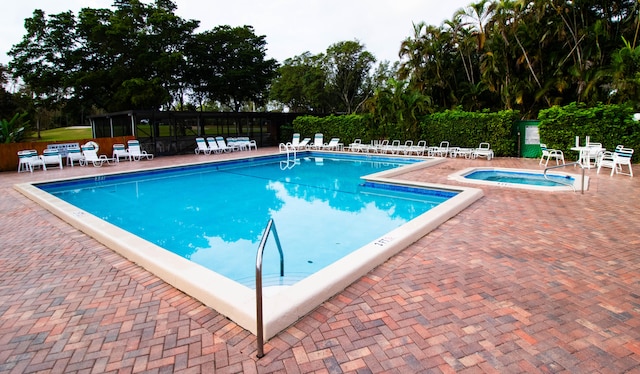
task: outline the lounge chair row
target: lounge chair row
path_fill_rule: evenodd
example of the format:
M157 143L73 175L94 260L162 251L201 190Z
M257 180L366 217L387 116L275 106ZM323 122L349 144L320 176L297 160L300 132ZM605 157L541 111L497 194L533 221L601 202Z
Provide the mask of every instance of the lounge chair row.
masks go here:
M360 139L355 139L353 143L349 144L348 149L353 152L376 153L383 153L398 154L437 157L455 157L462 156L468 158L485 157L489 160L494 157L494 152L490 148L490 144L483 142L476 148L451 147L448 141L443 141L437 146L427 146L426 141L421 140L414 144L413 140L408 140L403 143L398 140L394 140L389 144L389 140L373 141L369 144L362 143Z
M101 166L105 163L109 164L119 162L121 157L133 161L138 161L144 158L149 160L153 159L154 155L142 150L138 140L131 140L127 142L128 148L123 144L113 144L113 156L110 158L105 155L98 155L99 146L96 142L91 141L79 147L73 146L65 148L67 166L73 167L76 162L81 166L85 166L91 164L97 167ZM32 172L38 168L47 171L47 166L53 165L57 168L63 169L63 156L59 149L51 148L53 149L45 149L40 156L36 150L24 150L18 152L19 161L18 166L18 172Z
M490 160L495 157L494 152L491 148L489 143L485 142L481 142L477 148L469 148L453 146L452 147L448 141L443 141L437 146L429 147L427 150L427 155L433 157L462 157L474 159L480 157L484 157Z
M300 140L300 133L294 133L291 142L287 143L281 143L281 148L285 146L295 150L343 150L344 146L340 141L340 139L335 137L330 139L329 143L324 143L324 135L321 133L315 133L313 143L309 137Z
M207 154L215 154L224 152L257 150L257 144L255 140L251 140L247 137L237 137L224 139L221 135L217 137L209 137L205 138L201 137L196 138L196 142L197 146L194 150L196 154L202 153Z

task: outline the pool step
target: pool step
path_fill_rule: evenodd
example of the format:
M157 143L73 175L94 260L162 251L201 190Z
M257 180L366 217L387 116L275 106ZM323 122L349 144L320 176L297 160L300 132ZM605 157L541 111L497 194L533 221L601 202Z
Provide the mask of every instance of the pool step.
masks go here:
M267 274L263 274L262 284L264 288L270 287L283 286L290 286L296 283L310 275L312 273L285 273L284 277L280 277L279 273ZM256 288L255 287L255 277L247 277L237 280L237 282L246 286L252 289Z

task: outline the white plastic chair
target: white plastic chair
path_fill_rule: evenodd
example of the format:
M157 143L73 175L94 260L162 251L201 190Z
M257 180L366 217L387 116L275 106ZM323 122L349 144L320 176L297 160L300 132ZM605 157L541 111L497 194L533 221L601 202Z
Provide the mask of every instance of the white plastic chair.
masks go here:
M490 148L490 143L484 142L479 144L479 147L475 149L476 150L472 153L474 158L481 157L486 157L488 161L489 160L494 157L494 152Z
M120 143L115 143L117 144L113 144L112 150L113 149L112 157L116 162L120 162L120 158L130 159L128 160L131 161L131 156L125 148L125 145Z
M27 172L25 171L33 172L35 167L40 167L44 170L46 170L46 166L43 160L38 157L37 151L33 150L24 150L18 152L19 163L18 166L18 172Z
M140 144L138 140L129 140L127 143L128 148L127 150L129 154L131 159L135 161L139 161L140 160L144 157L148 160L152 160L154 156L153 154L150 154L143 150L141 148Z
M211 151L204 138L200 137L199 136L196 140L197 147L194 150L195 154L203 153L206 154L210 154Z
M57 149L45 149L40 157L39 155L39 157L45 165L54 165L60 168L61 169L63 169L62 157Z
M67 166L69 166L73 167L75 162L77 162L80 166L84 158L80 148L74 147L72 148L68 148L67 151Z
M597 173L599 174L601 167L611 168L611 172L610 176L613 176L614 172L617 174L628 175L633 178L632 164L631 162L634 150L630 148L616 148L615 152L604 151L597 160ZM626 166L628 170L625 173L623 166Z
M98 155L96 149L90 146L82 146L82 153L84 157L80 162L80 166L85 166L92 162L94 167L101 167L105 163L109 164L114 160L109 158L105 155Z
M564 156L562 150L550 149L547 148L546 144L542 143L541 142L540 146L542 153L541 160L540 158L539 165L541 165L545 160L545 167L547 166L550 159L555 159L558 166L560 163L565 164Z
M215 138L213 137L207 137L207 146L209 151L207 154L213 153L214 154L218 154L223 152L223 151L218 144Z
M316 133L314 137L313 143L310 147L310 148L315 149L321 149L324 147L323 138L323 134L321 133Z

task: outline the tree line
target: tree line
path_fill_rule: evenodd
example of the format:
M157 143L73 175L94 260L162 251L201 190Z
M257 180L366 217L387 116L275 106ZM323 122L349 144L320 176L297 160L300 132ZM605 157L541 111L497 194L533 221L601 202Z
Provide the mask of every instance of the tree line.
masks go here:
M629 103L636 106L640 98L640 62L638 0L481 0L461 9L439 26L415 23L413 35L399 42L398 61L378 61L358 40L337 42L320 54L303 53L279 63L266 57L266 36L257 36L251 26L233 27L224 25L196 33L200 21L183 19L175 14L176 6L171 0L157 0L148 4L135 0L115 0L112 9L83 8L77 15L70 12L48 15L38 9L25 22L25 36L9 53L13 60L0 70L4 82L9 74L23 84L9 106L4 100L0 103L1 117L11 117L14 109L38 113L57 110L76 123L87 114L135 109L180 110L284 110L315 113L370 113L378 126L403 126L407 132L416 132L419 119L426 114L454 108L470 111L487 110L517 110L524 118L535 118L541 109L572 103Z

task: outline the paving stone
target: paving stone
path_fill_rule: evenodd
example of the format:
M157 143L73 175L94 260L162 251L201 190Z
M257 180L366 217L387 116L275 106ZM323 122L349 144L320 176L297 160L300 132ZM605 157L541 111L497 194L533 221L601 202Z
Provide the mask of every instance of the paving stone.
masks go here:
M69 168L56 171L26 173L4 172L0 177L0 266L0 373L53 372L110 372L323 373L404 373L408 372L483 373L577 372L582 373L640 373L640 201L640 179L596 174L594 169L585 171L592 181L584 194L568 192L551 193L495 187L482 187L485 197L370 272L265 344L266 357L256 359L255 337L231 321L65 223L12 189L16 183L113 171L109 169ZM448 173L472 166L484 166L539 169L537 159L496 158L491 160L450 159L425 171L407 172L404 179L443 184L461 184L447 180ZM151 162L123 163L116 168L130 170L202 161L202 156L158 157ZM261 154L274 153L276 149L263 149ZM219 158L237 157L232 152Z

